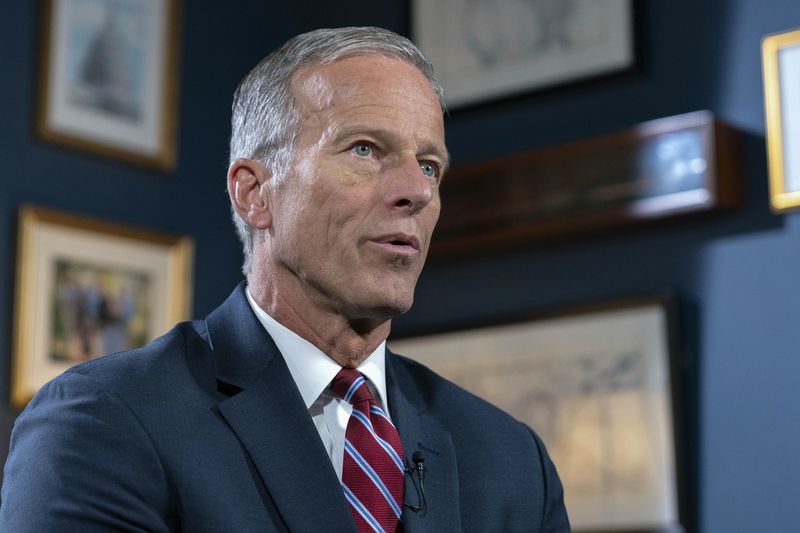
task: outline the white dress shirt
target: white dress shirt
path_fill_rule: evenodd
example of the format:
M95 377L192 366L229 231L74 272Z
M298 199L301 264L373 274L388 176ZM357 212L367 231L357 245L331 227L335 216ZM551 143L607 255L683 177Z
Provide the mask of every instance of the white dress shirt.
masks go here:
M274 341L284 358L340 480L341 481L346 427L353 407L347 402L333 395L328 388L332 380L341 369L339 365L315 346L278 322L257 305L247 289L246 294L251 308ZM367 383L374 398L391 420L386 390L385 367L385 340L356 369L367 377Z

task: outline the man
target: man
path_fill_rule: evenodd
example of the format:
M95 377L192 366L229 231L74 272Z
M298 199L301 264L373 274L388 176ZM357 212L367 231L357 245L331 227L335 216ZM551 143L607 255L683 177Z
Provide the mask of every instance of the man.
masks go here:
M523 425L421 366L384 349L392 317L408 310L440 210L438 186L448 163L442 120L442 93L427 62L410 41L376 27L313 31L295 38L263 60L243 81L235 94L228 187L235 221L244 245L246 283L239 286L224 304L203 321L182 324L141 350L113 355L74 368L44 387L15 425L0 506L2 531L394 531L569 531L560 482L539 438Z

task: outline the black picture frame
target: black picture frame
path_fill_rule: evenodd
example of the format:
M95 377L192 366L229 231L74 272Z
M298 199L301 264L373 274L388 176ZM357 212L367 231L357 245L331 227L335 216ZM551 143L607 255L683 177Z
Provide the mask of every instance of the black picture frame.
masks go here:
M525 2L452 0L433 1L411 0L411 36L435 66L437 77L444 87L450 111L468 109L486 104L633 72L637 69L641 55L638 27L642 9L639 0L542 0Z

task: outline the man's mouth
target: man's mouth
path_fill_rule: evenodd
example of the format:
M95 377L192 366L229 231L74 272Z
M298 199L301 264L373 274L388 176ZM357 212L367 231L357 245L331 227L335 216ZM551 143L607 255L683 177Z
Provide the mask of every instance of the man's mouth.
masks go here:
M416 236L402 233L397 233L381 236L372 240L386 250L401 253L411 254L420 251L420 244L419 240Z

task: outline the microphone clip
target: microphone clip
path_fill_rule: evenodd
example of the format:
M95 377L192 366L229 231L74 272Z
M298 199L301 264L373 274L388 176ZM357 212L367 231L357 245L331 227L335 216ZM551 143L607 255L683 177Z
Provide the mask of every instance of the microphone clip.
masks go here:
M425 469L424 465L425 457L423 453L419 451L415 451L412 456L413 468L405 467L404 469L406 473L412 474L410 477L416 489L420 505L415 505L405 502L402 504L416 513L426 509L426 500L424 488L424 479ZM416 472L417 482L414 482L413 472Z

